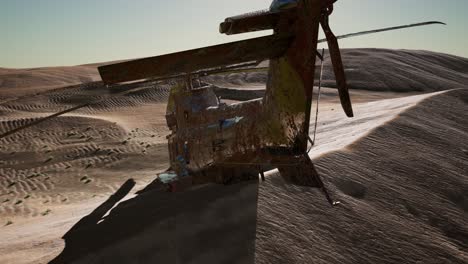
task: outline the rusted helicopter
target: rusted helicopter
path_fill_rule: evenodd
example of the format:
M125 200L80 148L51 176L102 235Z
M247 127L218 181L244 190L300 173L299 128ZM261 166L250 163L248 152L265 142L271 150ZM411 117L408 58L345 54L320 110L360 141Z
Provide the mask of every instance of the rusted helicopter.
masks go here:
M172 78L178 80L172 89L167 108L166 121L172 133L167 137L171 168L157 177L171 191L180 191L193 185L211 182L226 184L253 179L264 178L264 171L277 167L282 176L294 184L321 188L330 204L334 204L308 155L309 130L316 63L316 58L323 62L323 53L317 52L317 43L327 41L342 107L348 117L354 116L337 39L390 30L439 23L429 22L362 32L336 37L331 30L328 22L336 0L275 0L268 10L228 18L220 24L220 32L229 35L262 30L273 29L273 35L160 56L141 59L99 67L99 71L105 84L110 85L144 79L161 80ZM237 70L247 70L265 60L269 60L268 80L264 97L230 105L221 102L210 86L199 86L193 80L209 74L215 74ZM327 39L318 40L320 24Z
M347 116L352 118L353 112L337 39L418 26L443 23L435 21L353 33L336 37L331 30L328 22L336 0L274 0L269 10L261 11L228 18L220 24L220 32L229 35L262 30L273 29L272 35L176 53L130 61L98 67L103 83L111 87L133 81L152 82L175 80L168 102L166 118L171 134L167 137L170 157L170 169L158 175L159 183L170 191L179 191L194 185L210 182L228 184L246 180L258 179L259 174L264 181L264 171L277 167L282 176L294 184L321 188L330 204L334 204L308 155L309 130L317 57L323 66L323 53L317 51L317 43L327 42L342 106ZM241 71L258 70L257 64L269 59L268 78L264 98L228 105L221 102L211 87L193 81L207 75ZM74 107L34 121L0 135L3 138L39 123L89 105L101 103L102 99ZM327 39L318 39L319 25L323 30ZM128 93L128 90L116 95Z

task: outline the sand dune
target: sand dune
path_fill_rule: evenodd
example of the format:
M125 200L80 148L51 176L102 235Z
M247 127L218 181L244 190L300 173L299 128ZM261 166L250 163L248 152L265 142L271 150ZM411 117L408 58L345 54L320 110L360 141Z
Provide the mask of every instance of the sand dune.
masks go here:
M14 98L43 92L52 89L70 85L95 81L100 79L96 66L73 66L71 67L57 67L43 68L21 69L10 69L0 68L0 93L2 94L3 100L13 97Z
M343 205L330 209L322 200L319 193L304 189L286 186L279 176L273 175L268 182L260 187L256 259L258 263L466 263L468 259L468 228L466 221L468 210L468 157L466 151L468 147L468 121L466 117L468 90L464 89L436 95L423 101L416 106L400 114L397 118L375 129L371 133L343 149L325 155L315 159L319 172L326 180L336 197Z
M348 85L352 89L397 92L430 92L465 87L468 82L468 59L451 55L425 51L401 50L375 49L343 49L342 53ZM222 76L210 76L205 80L220 87L230 88L241 87L254 87L266 82L267 74L263 73L235 73ZM326 53L324 62L323 81L323 87L335 87L334 75L329 56Z
M147 84L128 94L119 94L132 86L110 91L99 82L78 84L83 81L96 80L94 64L65 69L34 69L30 75L20 75L21 70L0 69L0 133L85 102L102 101L47 121L0 140L0 263L149 263L332 263L468 263L468 231L466 223L468 191L468 89L452 89L467 87L467 59L429 52L360 49L344 51L356 117L347 120L339 104L336 89L323 88L316 144L310 154L334 198L343 203L332 209L318 190L287 185L275 170L267 173L267 181L228 186L209 185L176 195L161 192L151 184L157 172L167 168L166 128L164 116L169 85ZM227 99L243 100L261 96L266 73L237 73L210 77L203 80L217 86L217 92ZM329 86L333 85L328 68L325 76ZM16 94L11 83L16 84L22 97ZM27 95L33 91L39 95Z
M426 51L371 49L344 49L343 54L344 58L345 70L350 88L355 89L360 89L384 91L412 92L417 91L427 92L444 90L456 88L464 88L468 82L468 59L451 55ZM324 86L333 86L334 80L328 57L325 65Z

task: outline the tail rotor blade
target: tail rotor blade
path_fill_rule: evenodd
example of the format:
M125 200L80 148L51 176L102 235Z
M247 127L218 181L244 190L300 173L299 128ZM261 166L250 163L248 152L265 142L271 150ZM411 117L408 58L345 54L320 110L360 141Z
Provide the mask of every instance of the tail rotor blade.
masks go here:
M348 89L347 87L345 74L340 51L337 39L331 30L328 23L328 15L322 15L321 24L327 39L331 59L335 76L338 89L339 93L340 101L344 111L348 117L353 117L353 112L352 105Z

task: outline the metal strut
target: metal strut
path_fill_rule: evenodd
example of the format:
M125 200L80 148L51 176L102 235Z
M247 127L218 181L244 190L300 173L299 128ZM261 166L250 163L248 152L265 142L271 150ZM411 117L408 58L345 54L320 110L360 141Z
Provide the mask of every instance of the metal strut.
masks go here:
M308 154L311 150L315 144L316 140L316 136L318 120L319 108L319 104L321 92L321 86L323 74L324 54L324 49L322 49L320 56L318 56L321 60L319 81L318 86L318 90L316 106L315 121L314 126L313 139L310 138L310 135L308 135L308 141L309 141L311 145L305 154L305 158L310 160L310 156L309 158ZM318 172L314 171L313 175L314 179L317 183L320 190L324 193L325 197L330 204L330 205L335 206L341 203L338 201L334 201L329 194L327 189L323 182L318 174ZM317 54L319 54L318 51Z
M310 135L308 135L308 140L311 144L311 145L307 151L307 153L309 153L315 144L316 140L316 136L318 120L319 108L319 104L321 92L321 86L323 73L323 69L324 59L323 61L324 55L324 49L322 49L322 53L319 55L322 55L318 58L321 58L321 66L319 79L318 88L318 92L316 106L315 120L314 127L313 139L310 138Z

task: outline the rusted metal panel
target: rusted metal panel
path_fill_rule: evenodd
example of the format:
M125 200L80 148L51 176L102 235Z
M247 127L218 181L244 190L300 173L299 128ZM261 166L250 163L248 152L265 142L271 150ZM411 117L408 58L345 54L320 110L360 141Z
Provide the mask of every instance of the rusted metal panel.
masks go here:
M255 139L260 139L260 133L258 123L262 119L261 100L254 100L242 103L230 105L223 104L213 98L214 94L209 86L191 90L184 90L176 87L182 87L176 84L175 92L171 94L170 101L174 101L174 107L168 105L168 112L174 112L173 114L176 118L177 124L169 138L171 157L175 157L181 156L188 162L187 167L190 171L195 172L200 170L208 165L224 161L228 158L236 153L243 153L259 148L263 145L261 141ZM177 159L171 158L171 164L177 165ZM195 98L199 103L194 104L193 99ZM205 105L205 107L197 108L201 105ZM258 137L254 137L255 133ZM198 106L195 108L191 106Z
M197 70L206 69L250 61L258 61L277 57L283 55L289 46L294 37L290 34L274 35L207 47L159 56L141 59L104 66L99 67L98 69L104 83L111 84L133 81L150 78L186 73L188 74Z
M268 114L267 120L269 120L267 125L269 136L274 143L293 148L295 152L305 152L307 148L307 140L309 128L310 111L312 100L312 92L314 83L316 51L320 18L323 2L322 0L307 0L303 1L299 1L297 9L298 13L296 23L292 26L283 25L275 30L276 35L286 31L294 30L296 37L284 56L270 60L270 68L266 94L264 100L265 110Z

